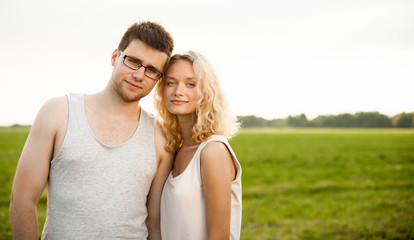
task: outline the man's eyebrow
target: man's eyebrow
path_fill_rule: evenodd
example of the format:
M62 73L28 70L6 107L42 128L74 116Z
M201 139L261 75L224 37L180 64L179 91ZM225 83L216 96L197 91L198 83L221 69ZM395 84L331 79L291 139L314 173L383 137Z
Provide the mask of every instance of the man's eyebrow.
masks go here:
M127 57L131 58L133 60L139 62L143 62L141 60L135 57L128 55Z
M127 56L136 62L140 63L141 65L142 63L142 61L141 60L137 58L132 56ZM144 67L148 68L152 68L160 72L163 72L161 71L154 66L152 65L147 65Z
M163 72L154 66L150 65L149 65L145 67L150 68L152 68L161 73Z

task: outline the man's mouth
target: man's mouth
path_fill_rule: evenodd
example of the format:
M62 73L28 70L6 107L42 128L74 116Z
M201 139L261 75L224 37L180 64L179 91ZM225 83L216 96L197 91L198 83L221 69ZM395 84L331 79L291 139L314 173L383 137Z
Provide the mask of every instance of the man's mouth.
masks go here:
M126 83L133 88L142 89L142 87L138 85L133 83L126 80L125 81Z

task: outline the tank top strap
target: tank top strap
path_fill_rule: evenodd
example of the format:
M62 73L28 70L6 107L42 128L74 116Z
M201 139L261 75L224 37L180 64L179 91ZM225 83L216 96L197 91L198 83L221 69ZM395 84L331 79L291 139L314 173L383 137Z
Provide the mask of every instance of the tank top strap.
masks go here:
M84 94L74 93L69 93L68 95L67 93L68 105L68 113L69 111L68 119L68 123L67 127L69 130L76 129L79 131L81 130L85 132L85 134L88 130L88 127L86 119L84 104Z
M200 170L201 152L204 147L209 143L213 141L216 141L221 142L226 145L227 148L231 154L234 163L237 171L236 178L237 179L241 177L241 167L240 163L237 158L226 137L225 137L221 135L211 135L210 138L200 144L200 145L196 152L197 158L197 167L199 172ZM200 178L201 181L201 174L199 174Z
M200 146L198 150L199 154L201 154L202 149L209 143L213 141L216 141L224 143L229 150L235 159L235 155L232 149L231 148L230 144L228 142L227 138L221 135L211 135L210 138L200 144Z
M209 142L214 141L219 141L225 143L227 145L226 143L228 142L226 138L224 136L220 135L213 135L211 136L205 141L201 143L200 148L204 148Z
M155 124L155 120L154 116L141 107L141 111L139 124L142 125L142 128L145 129L152 131L154 131Z

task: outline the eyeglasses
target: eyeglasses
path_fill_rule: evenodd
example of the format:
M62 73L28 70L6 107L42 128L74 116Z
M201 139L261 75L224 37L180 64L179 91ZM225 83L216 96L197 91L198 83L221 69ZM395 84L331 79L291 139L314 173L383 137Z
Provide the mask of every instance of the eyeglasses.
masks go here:
M137 71L142 67L146 68L145 69L144 73L145 75L146 76L156 81L157 81L164 75L152 66L145 66L141 64L139 60L126 55L121 51L119 51L123 59L123 64L129 68L133 70Z

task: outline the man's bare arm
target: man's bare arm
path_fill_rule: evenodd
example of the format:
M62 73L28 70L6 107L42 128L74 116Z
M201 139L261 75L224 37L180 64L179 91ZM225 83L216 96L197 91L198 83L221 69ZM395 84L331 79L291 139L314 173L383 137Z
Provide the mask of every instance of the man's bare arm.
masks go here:
M160 210L161 196L164 184L173 166L174 154L168 152L164 149L165 143L165 138L162 133L160 128L156 125L155 136L155 145L157 157L158 165L157 172L154 178L152 183L151 188L147 201L148 217L146 222L148 229L149 234L148 239L155 240L161 239L160 224Z
M43 105L38 114L34 122L20 157L16 171L12 189L10 204L10 221L14 240L23 239L38 239L37 205L41 195L45 187L48 177L50 160L52 159L55 145L55 138L57 135L59 127L67 122L66 118L62 118L67 111L66 98L52 99Z

